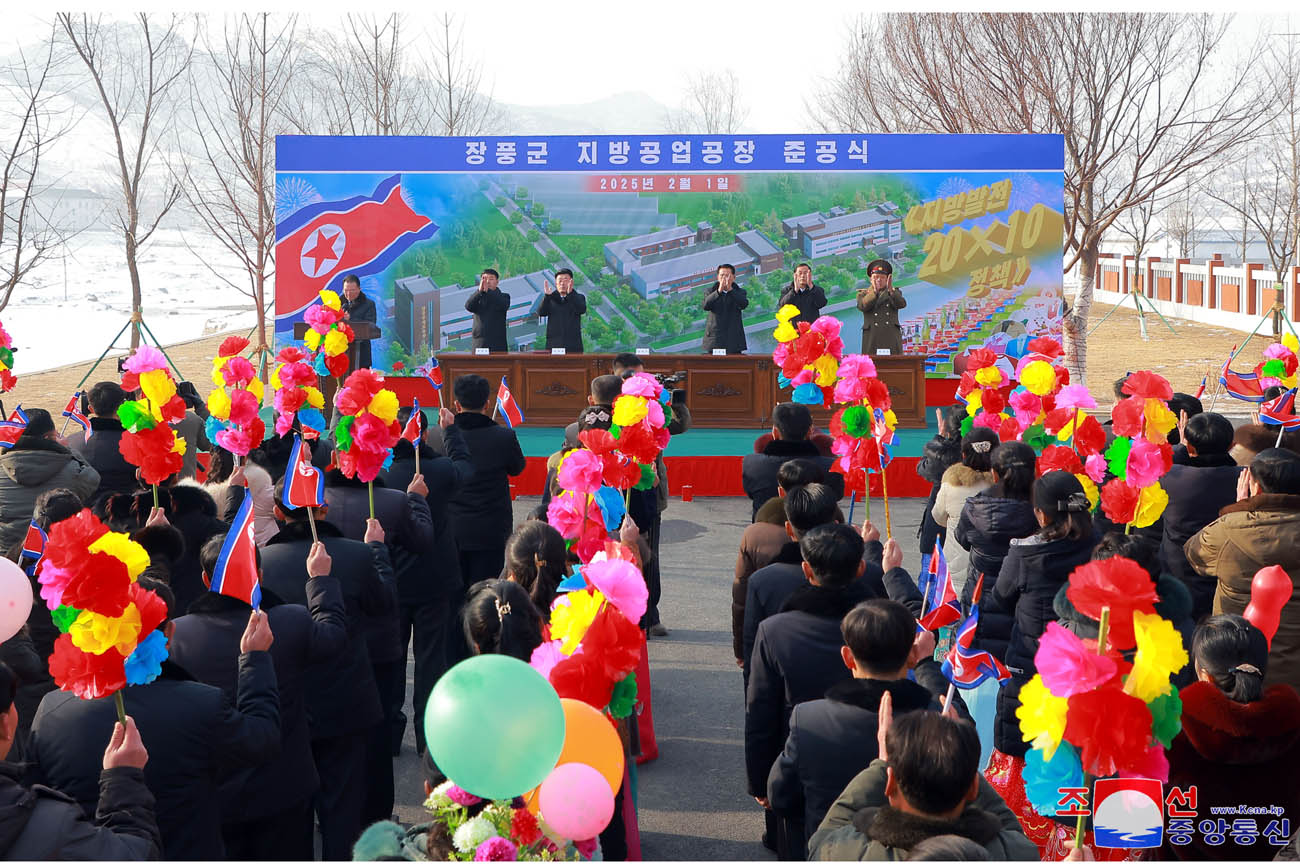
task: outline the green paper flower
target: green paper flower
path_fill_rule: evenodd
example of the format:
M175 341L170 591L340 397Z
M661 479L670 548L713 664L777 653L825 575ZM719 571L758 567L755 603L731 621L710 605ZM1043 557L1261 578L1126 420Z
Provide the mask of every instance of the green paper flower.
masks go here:
M119 420L127 431L136 432L152 429L156 426L156 422L151 413L142 401L126 401L119 406L117 412Z
M635 672L631 672L624 679L615 685L612 694L608 708L611 715L617 719L627 718L634 710L637 696L637 686Z
M6 367L12 369L14 357L13 356L13 352L10 348L0 347L0 362L3 362Z
M973 424L973 417L967 416L961 421L961 433L963 437L969 434Z
M870 435L872 417L867 408L861 405L854 405L845 409L841 417L841 423L846 434L856 438L863 438Z
M1168 691L1156 698L1147 705L1152 715L1152 734L1167 749L1181 729L1181 723L1182 701L1177 691L1171 687Z
M611 425L608 431L612 437L616 439L620 438L621 428L619 425Z
M1282 378L1286 378L1285 363L1279 359L1271 359L1264 362L1261 369L1260 374L1265 377Z
M1104 454L1108 462L1108 468L1111 474L1122 479L1127 477L1127 460L1132 445L1130 437L1117 437L1106 450Z
M1026 428L1020 440L1039 453L1048 445L1053 443L1057 437L1046 434L1043 424L1036 424Z
M51 619L61 633L67 633L71 625L81 613L81 610L61 604L60 606L51 611Z
M654 484L656 474L653 466L648 464L641 464L641 479L634 485L635 489L642 490L650 489Z
M350 429L356 416L341 416L334 432L334 436L337 450L345 452L351 450L352 440Z

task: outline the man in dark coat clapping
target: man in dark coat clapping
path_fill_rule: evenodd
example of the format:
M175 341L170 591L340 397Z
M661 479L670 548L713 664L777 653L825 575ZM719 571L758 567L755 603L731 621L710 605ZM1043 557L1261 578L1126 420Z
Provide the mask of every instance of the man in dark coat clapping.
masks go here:
M473 314L472 345L474 349L485 348L499 353L508 351L506 316L511 303L511 296L498 288L499 274L494 268L485 268L481 275L479 286L465 302L465 309Z
M717 280L707 291L703 303L703 309L708 313L703 344L704 352L709 353L716 349L724 349L729 354L742 354L747 348L742 315L748 304L747 291L735 284L735 267L730 264L723 264L717 267Z
M544 296L537 314L547 319L547 349L563 348L566 353L582 353L584 348L581 330L581 318L587 311L586 296L573 290L573 274L571 270L564 268L556 272L556 285L553 290L548 280L544 284Z
M778 309L786 305L794 305L800 310L799 315L792 319L791 324L797 327L800 322L813 323L820 315L821 309L826 306L827 300L823 289L813 283L811 267L807 262L797 265L793 273L793 280L783 291L777 304Z

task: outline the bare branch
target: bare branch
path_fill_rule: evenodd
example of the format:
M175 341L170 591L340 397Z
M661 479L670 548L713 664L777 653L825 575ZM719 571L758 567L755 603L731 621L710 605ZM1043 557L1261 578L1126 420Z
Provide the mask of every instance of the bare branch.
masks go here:
M700 71L689 76L683 95L682 104L664 118L666 128L672 132L682 134L732 134L739 132L750 111L741 99L739 79L733 71L728 69L721 71Z

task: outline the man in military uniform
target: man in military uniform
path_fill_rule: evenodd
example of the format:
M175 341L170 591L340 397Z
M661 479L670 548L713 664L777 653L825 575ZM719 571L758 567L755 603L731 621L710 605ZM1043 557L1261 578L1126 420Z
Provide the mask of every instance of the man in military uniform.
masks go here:
M861 354L875 355L881 350L888 350L888 354L901 354L902 348L898 311L906 306L906 301L901 290L892 285L892 265L884 259L876 259L867 266L869 286L857 292L857 307L863 314Z

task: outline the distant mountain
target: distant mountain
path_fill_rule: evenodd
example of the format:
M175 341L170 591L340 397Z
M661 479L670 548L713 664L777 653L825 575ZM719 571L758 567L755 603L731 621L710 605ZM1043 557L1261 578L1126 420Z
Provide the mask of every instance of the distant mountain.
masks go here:
M670 109L643 92L634 91L616 94L597 101L580 104L545 106L503 104L507 117L507 124L501 134L546 134L555 135L578 134L618 134L623 133L644 134L665 133L664 118Z

